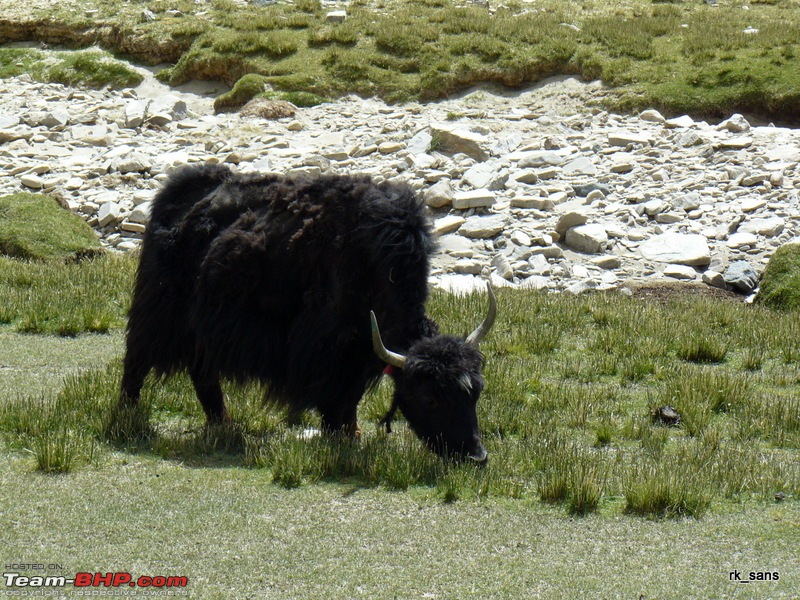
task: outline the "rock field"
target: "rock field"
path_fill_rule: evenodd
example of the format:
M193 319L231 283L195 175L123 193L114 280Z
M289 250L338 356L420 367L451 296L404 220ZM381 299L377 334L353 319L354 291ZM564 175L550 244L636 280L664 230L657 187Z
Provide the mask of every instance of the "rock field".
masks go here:
M715 126L686 116L668 120L652 109L637 116L622 116L587 107L586 102L604 93L600 86L562 77L521 92L479 90L439 103L395 105L352 97L311 108L299 108L294 117L272 120L229 114L213 115L211 97L164 88L150 75L137 90L93 91L32 82L25 76L0 81L0 196L24 190L50 193L88 220L106 245L125 252L137 248L147 225L150 201L172 168L191 162L225 162L244 172L319 173L369 173L377 180L399 179L418 189L430 209L440 244L431 279L445 289L466 290L476 286L488 270L496 284L579 292L664 280L700 281L750 294L774 249L800 235L800 131L772 126L753 126L738 114Z

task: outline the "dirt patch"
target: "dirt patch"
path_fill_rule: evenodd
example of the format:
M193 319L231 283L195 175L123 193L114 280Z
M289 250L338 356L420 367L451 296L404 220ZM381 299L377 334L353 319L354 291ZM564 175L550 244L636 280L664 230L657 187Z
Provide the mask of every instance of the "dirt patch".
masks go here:
M673 282L638 283L625 286L633 292L633 297L660 303L667 303L676 299L705 297L734 302L745 302L746 296L734 292L713 287L699 283Z

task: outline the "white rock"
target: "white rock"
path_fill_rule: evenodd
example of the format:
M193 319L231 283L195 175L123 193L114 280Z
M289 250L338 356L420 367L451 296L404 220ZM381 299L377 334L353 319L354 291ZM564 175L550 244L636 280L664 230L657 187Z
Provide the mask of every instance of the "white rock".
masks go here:
M597 173L597 168L588 157L579 157L562 166L562 172L565 176L582 175L593 175Z
M766 237L773 237L778 235L783 232L785 225L784 219L777 217L768 217L770 218L753 219L741 224L738 231L748 233L760 234Z
M616 146L625 147L632 144L647 145L651 144L651 140L648 136L632 132L621 131L617 131L608 134L608 143L612 146Z
M755 234L746 232L738 232L729 236L726 245L731 248L737 248L743 246L755 246L758 242L758 238Z
M138 224L147 224L150 219L150 215L152 204L151 202L144 202L134 207L134 208L127 217L128 221Z
M489 238L493 238L500 234L505 228L506 220L503 215L493 215L489 216L475 216L468 218L464 224L459 228L458 233L464 237L485 239Z
M492 257L491 264L498 276L509 281L513 279L513 270L508 260L504 255L497 253Z
M723 276L721 273L709 269L703 273L702 277L702 281L708 285L714 287L722 289L726 289L726 284Z
M767 205L767 200L761 197L750 197L744 199L741 204L741 210L746 213L753 212Z
M563 236L570 228L583 225L588 221L588 216L582 212L570 211L560 216L556 225L555 230L558 234Z
M97 212L98 224L102 227L116 222L119 220L121 212L121 207L115 202L108 202L101 204Z
M477 190L462 191L454 194L452 201L453 208L458 209L464 209L484 207L489 207L494 205L496 199L494 193L486 189L479 189Z
M484 147L487 143L486 136L470 130L462 126L454 126L446 124L433 124L431 127L431 136L438 141L438 150L451 154L462 153L477 161L483 161L488 159L488 154Z
M347 16L346 10L337 10L326 13L326 21L331 22L336 22L336 23L345 21Z
M540 197L523 196L519 197L511 198L510 204L512 207L519 208L530 208L545 211L552 210L555 205L553 201L548 198Z
M697 276L695 269L690 266L675 264L669 264L664 269L663 274L668 277L683 280L694 280Z
M552 166L560 166L564 161L564 157L560 154L554 151L526 151L528 152L515 153L511 159L518 158L518 168L529 168L549 165Z
M454 215L449 215L435 220L434 222L433 231L434 235L440 236L457 231L466 220L462 217Z
M684 234L671 232L654 236L639 245L639 251L645 259L657 262L690 265L708 265L711 259L708 243L704 236L697 234Z
M665 124L667 127L676 128L686 128L695 127L695 122L689 115L684 115L679 117L667 120Z
M601 225L595 224L589 224L571 228L566 231L565 243L572 249L582 253L595 254L604 252L608 241L608 237L606 231Z
M450 183L448 180L441 180L434 184L423 193L423 198L426 204L433 208L440 208L452 204L454 199L454 193Z
M639 114L639 118L645 121L663 124L666 120L664 116L658 111L654 109L648 109Z
M44 188L44 180L36 174L28 173L21 176L20 181L22 185L28 188L38 190Z

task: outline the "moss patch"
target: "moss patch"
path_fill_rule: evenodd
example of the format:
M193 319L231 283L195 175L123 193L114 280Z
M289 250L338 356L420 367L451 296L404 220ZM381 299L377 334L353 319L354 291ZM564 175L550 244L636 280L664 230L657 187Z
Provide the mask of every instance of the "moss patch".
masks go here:
M259 94L265 91L267 85L267 81L266 77L256 74L248 74L240 78L229 92L221 95L214 101L214 108L216 113L233 111L241 107Z
M786 244L778 248L770 260L762 278L759 295L755 300L772 308L787 310L800 310L800 244Z
M94 232L82 219L59 206L54 199L44 195L28 193L19 193L0 197L0 253L15 258L41 260L53 258L68 259L94 254L100 251L101 246Z

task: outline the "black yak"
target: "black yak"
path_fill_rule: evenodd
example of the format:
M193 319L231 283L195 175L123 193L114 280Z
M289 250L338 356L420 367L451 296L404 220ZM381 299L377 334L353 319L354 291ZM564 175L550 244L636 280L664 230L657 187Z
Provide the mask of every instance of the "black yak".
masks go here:
M390 372L396 386L392 407L384 420L387 431L396 408L402 412L412 430L438 454L486 461L487 454L480 439L475 405L484 385L481 375L482 357L477 346L493 322L497 307L490 287L490 314L467 340L440 334L437 325L424 313L428 292L429 258L434 245L423 207L411 187L387 182L376 184L367 176L286 177L277 175L237 174L220 165L184 167L173 174L153 201L150 223L144 238L129 317L120 403L136 405L145 376L153 369L160 377L187 370L209 423L228 421L219 378L267 383L268 396L287 405L292 413L316 408L324 429L358 436L357 406L366 389L376 384L384 371Z

